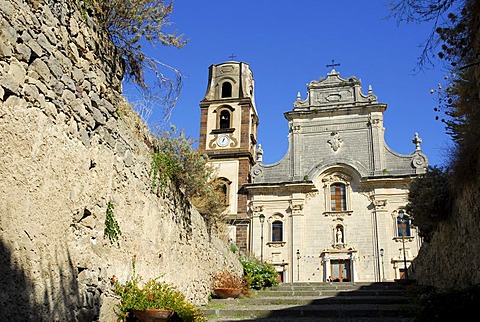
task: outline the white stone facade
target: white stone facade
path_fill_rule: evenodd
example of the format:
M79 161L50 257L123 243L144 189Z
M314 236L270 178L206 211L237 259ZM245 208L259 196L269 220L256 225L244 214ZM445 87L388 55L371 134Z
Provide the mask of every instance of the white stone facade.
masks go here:
M343 79L333 69L326 78L309 83L307 99L303 100L299 96L292 111L284 113L290 125L290 146L287 155L280 161L272 165L265 165L260 161L251 169L252 183L244 186L247 192L251 222L250 240L251 250L257 257L274 264L284 282L325 282L331 280L335 282L393 280L402 276L406 261L407 267L419 251L420 241L415 228L406 224L403 241L397 223L398 214L402 212L407 202L409 184L414 177L425 172L428 158L420 150L420 139L415 135L415 152L410 155L400 155L392 151L384 142L383 114L386 109L386 104L379 103L371 88L366 96L361 91L361 83L355 78ZM259 218L264 216L263 225Z
M331 280L335 282L392 280L400 277L418 252L420 241L404 210L411 180L426 171L427 159L421 150L418 134L413 137L414 151L411 155L401 155L391 150L384 141L383 115L388 105L378 102L371 87L366 95L362 93L360 81L354 77L343 79L334 69L324 78L307 84L307 97L303 100L299 93L291 111L285 113L289 128L289 150L282 160L272 165L263 164L262 150L256 139L258 120L253 93L253 74L247 64L230 61L211 66L207 94L200 104L202 110L200 136L200 149L208 154L220 177L226 179L229 186L226 198L231 226L230 239L238 244L242 251L250 251L259 258L273 264L284 282L319 282ZM404 213L407 224L402 239L397 222L399 213ZM222 127L221 120L222 110L228 117L228 124ZM230 140L221 138L228 135Z

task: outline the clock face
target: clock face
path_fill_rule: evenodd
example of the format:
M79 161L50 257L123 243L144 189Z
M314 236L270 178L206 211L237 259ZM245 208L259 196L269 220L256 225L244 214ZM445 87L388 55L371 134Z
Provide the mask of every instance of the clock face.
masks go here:
M217 145L221 147L225 147L226 146L230 143L230 138L228 136L222 135L223 136L219 136L217 140Z

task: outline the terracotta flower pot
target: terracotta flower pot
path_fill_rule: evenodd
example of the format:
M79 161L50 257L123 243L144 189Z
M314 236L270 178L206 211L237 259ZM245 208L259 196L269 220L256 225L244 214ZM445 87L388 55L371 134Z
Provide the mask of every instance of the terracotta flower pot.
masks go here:
M132 310L132 312L135 316L140 322L157 322L168 321L168 319L172 316L174 312L172 310L152 309L149 309L145 310Z
M241 289L233 288L215 288L214 291L217 296L223 299L230 298L234 298L238 297L241 293Z

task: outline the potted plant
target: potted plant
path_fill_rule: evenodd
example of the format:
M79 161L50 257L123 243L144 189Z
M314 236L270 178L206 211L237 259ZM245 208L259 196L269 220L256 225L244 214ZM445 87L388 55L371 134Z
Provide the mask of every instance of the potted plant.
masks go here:
M213 288L215 295L221 298L234 298L238 297L242 293L248 293L247 284L242 276L238 276L227 270L222 270L221 272L213 276Z
M119 296L120 302L117 308L118 321L126 321L134 315L137 320L141 322L150 322L171 321L179 318L183 321L205 321L205 318L198 308L186 300L184 295L174 287L156 278L151 279L141 285L142 278L135 273L135 256L133 262L133 273L131 278L124 283L120 283L114 274L111 279L113 286L114 293Z

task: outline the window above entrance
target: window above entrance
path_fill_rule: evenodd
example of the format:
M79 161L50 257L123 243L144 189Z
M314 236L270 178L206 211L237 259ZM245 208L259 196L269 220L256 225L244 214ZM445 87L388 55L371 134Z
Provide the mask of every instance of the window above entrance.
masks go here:
M331 194L331 201L330 205L331 211L345 211L347 210L346 201L346 185L342 183L335 183L330 186Z
M352 178L348 175L344 173L340 172L335 172L325 176L322 180L324 184L324 188L325 208L324 215L343 216L352 214L350 202L350 182Z

